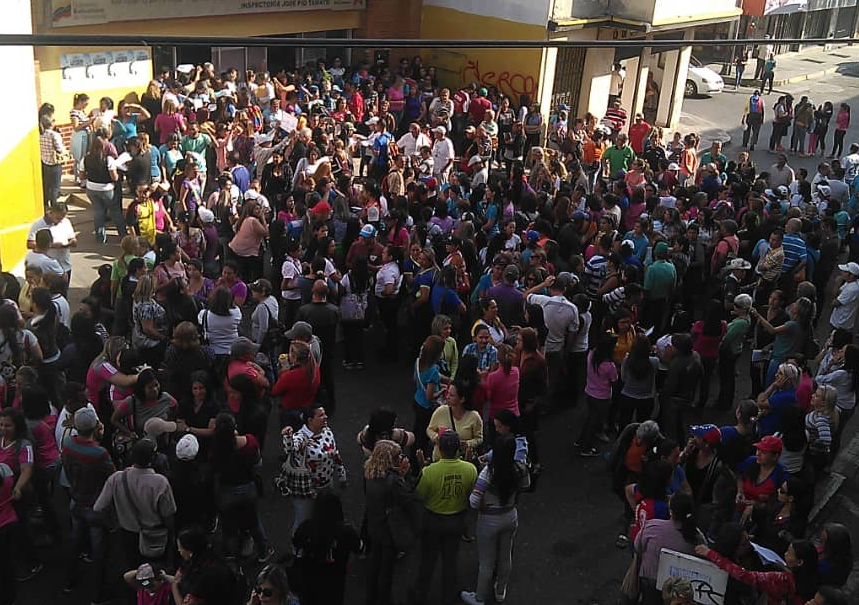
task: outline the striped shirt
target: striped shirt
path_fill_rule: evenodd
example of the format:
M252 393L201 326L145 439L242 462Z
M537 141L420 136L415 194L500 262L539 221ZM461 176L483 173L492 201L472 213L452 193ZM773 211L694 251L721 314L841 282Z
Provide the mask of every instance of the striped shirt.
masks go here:
M625 126L628 118L627 113L623 108L616 108L612 107L607 110L604 118L611 126L614 131L621 131Z
M807 260L806 244L804 240L799 236L795 234L791 234L785 233L782 246L784 250L784 263L782 267L782 272L788 272L793 270L799 263Z
M61 135L56 131L52 129L47 129L40 134L39 138L41 162L46 165L58 165L56 154L66 154L66 149L62 141Z
M599 254L595 254L586 264L584 271L584 275L586 279L586 295L593 301L597 301L598 297L598 291L602 286L606 278L607 266L607 258Z
M805 416L805 425L809 446L812 452L819 453L828 453L832 442L833 419L827 414L817 410L813 410ZM832 413L837 415L837 412Z

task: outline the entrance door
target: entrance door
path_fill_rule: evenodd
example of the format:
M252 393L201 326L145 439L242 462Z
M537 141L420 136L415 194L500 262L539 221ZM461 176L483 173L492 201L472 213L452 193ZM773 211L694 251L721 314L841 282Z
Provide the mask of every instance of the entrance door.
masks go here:
M558 49L551 101L551 111L562 103L571 107L572 115L576 114L582 83L582 76L587 49L566 47Z

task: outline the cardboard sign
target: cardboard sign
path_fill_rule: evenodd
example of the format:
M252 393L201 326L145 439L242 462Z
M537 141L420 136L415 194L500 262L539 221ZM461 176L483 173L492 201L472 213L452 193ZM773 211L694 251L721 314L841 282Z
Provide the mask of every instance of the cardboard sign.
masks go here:
M656 585L660 590L665 580L670 577L680 577L688 579L691 583L694 590L695 602L701 605L723 605L728 578L728 574L710 561L671 550L663 548L660 554Z

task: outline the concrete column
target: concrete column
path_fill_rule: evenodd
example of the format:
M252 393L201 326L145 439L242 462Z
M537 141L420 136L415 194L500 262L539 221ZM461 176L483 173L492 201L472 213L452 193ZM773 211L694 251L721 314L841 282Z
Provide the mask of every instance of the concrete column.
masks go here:
M661 82L657 81L660 92L660 96L657 114L657 124L667 128L675 128L679 122L684 98L684 90L688 72L688 68L692 50L692 46L687 46L680 49L665 53L664 67ZM684 39L691 41L694 37L694 30L690 29L685 32Z
M582 78L582 87L578 106L576 116L584 116L588 111L599 118L604 116L607 108L610 85L610 74L615 50L611 48L587 48Z
M643 112L643 104L646 92L648 76L650 69L649 65L650 63L651 51L650 47L643 47L638 59L639 68L637 72L637 79L635 83L633 100L628 110L630 117L630 124L635 114Z
M623 86L621 93L621 107L627 111L631 119L635 112L633 106L635 99L635 93L639 78L640 64L639 57L634 57L621 62L624 66L626 73Z
M554 109L551 102L553 91L555 73L557 62L558 48L545 48L542 52L539 80L540 84L537 96L533 101L540 103L541 112L544 117L543 137L547 136L549 117Z

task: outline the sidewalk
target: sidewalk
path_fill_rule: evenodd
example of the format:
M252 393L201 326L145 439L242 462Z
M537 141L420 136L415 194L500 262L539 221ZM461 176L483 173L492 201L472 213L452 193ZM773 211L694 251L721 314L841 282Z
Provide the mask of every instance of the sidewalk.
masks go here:
M675 130L685 134L694 132L700 137L701 143L700 149L706 149L714 142L721 142L724 148L730 145L732 138L731 134L726 130L717 124L711 121L694 114L682 111L678 126L669 133L666 133L665 139L669 141Z
M817 79L836 72L859 74L859 46L850 46L844 45L826 50L822 47L816 47L796 52L790 52L782 54L776 56L776 65L773 84L774 88L808 80ZM755 81L751 78L755 71L756 59L750 59L747 64L742 81L745 86L752 86ZM722 67L721 63L711 63L707 66L719 73ZM726 82L733 82L733 78L729 76L723 76Z

